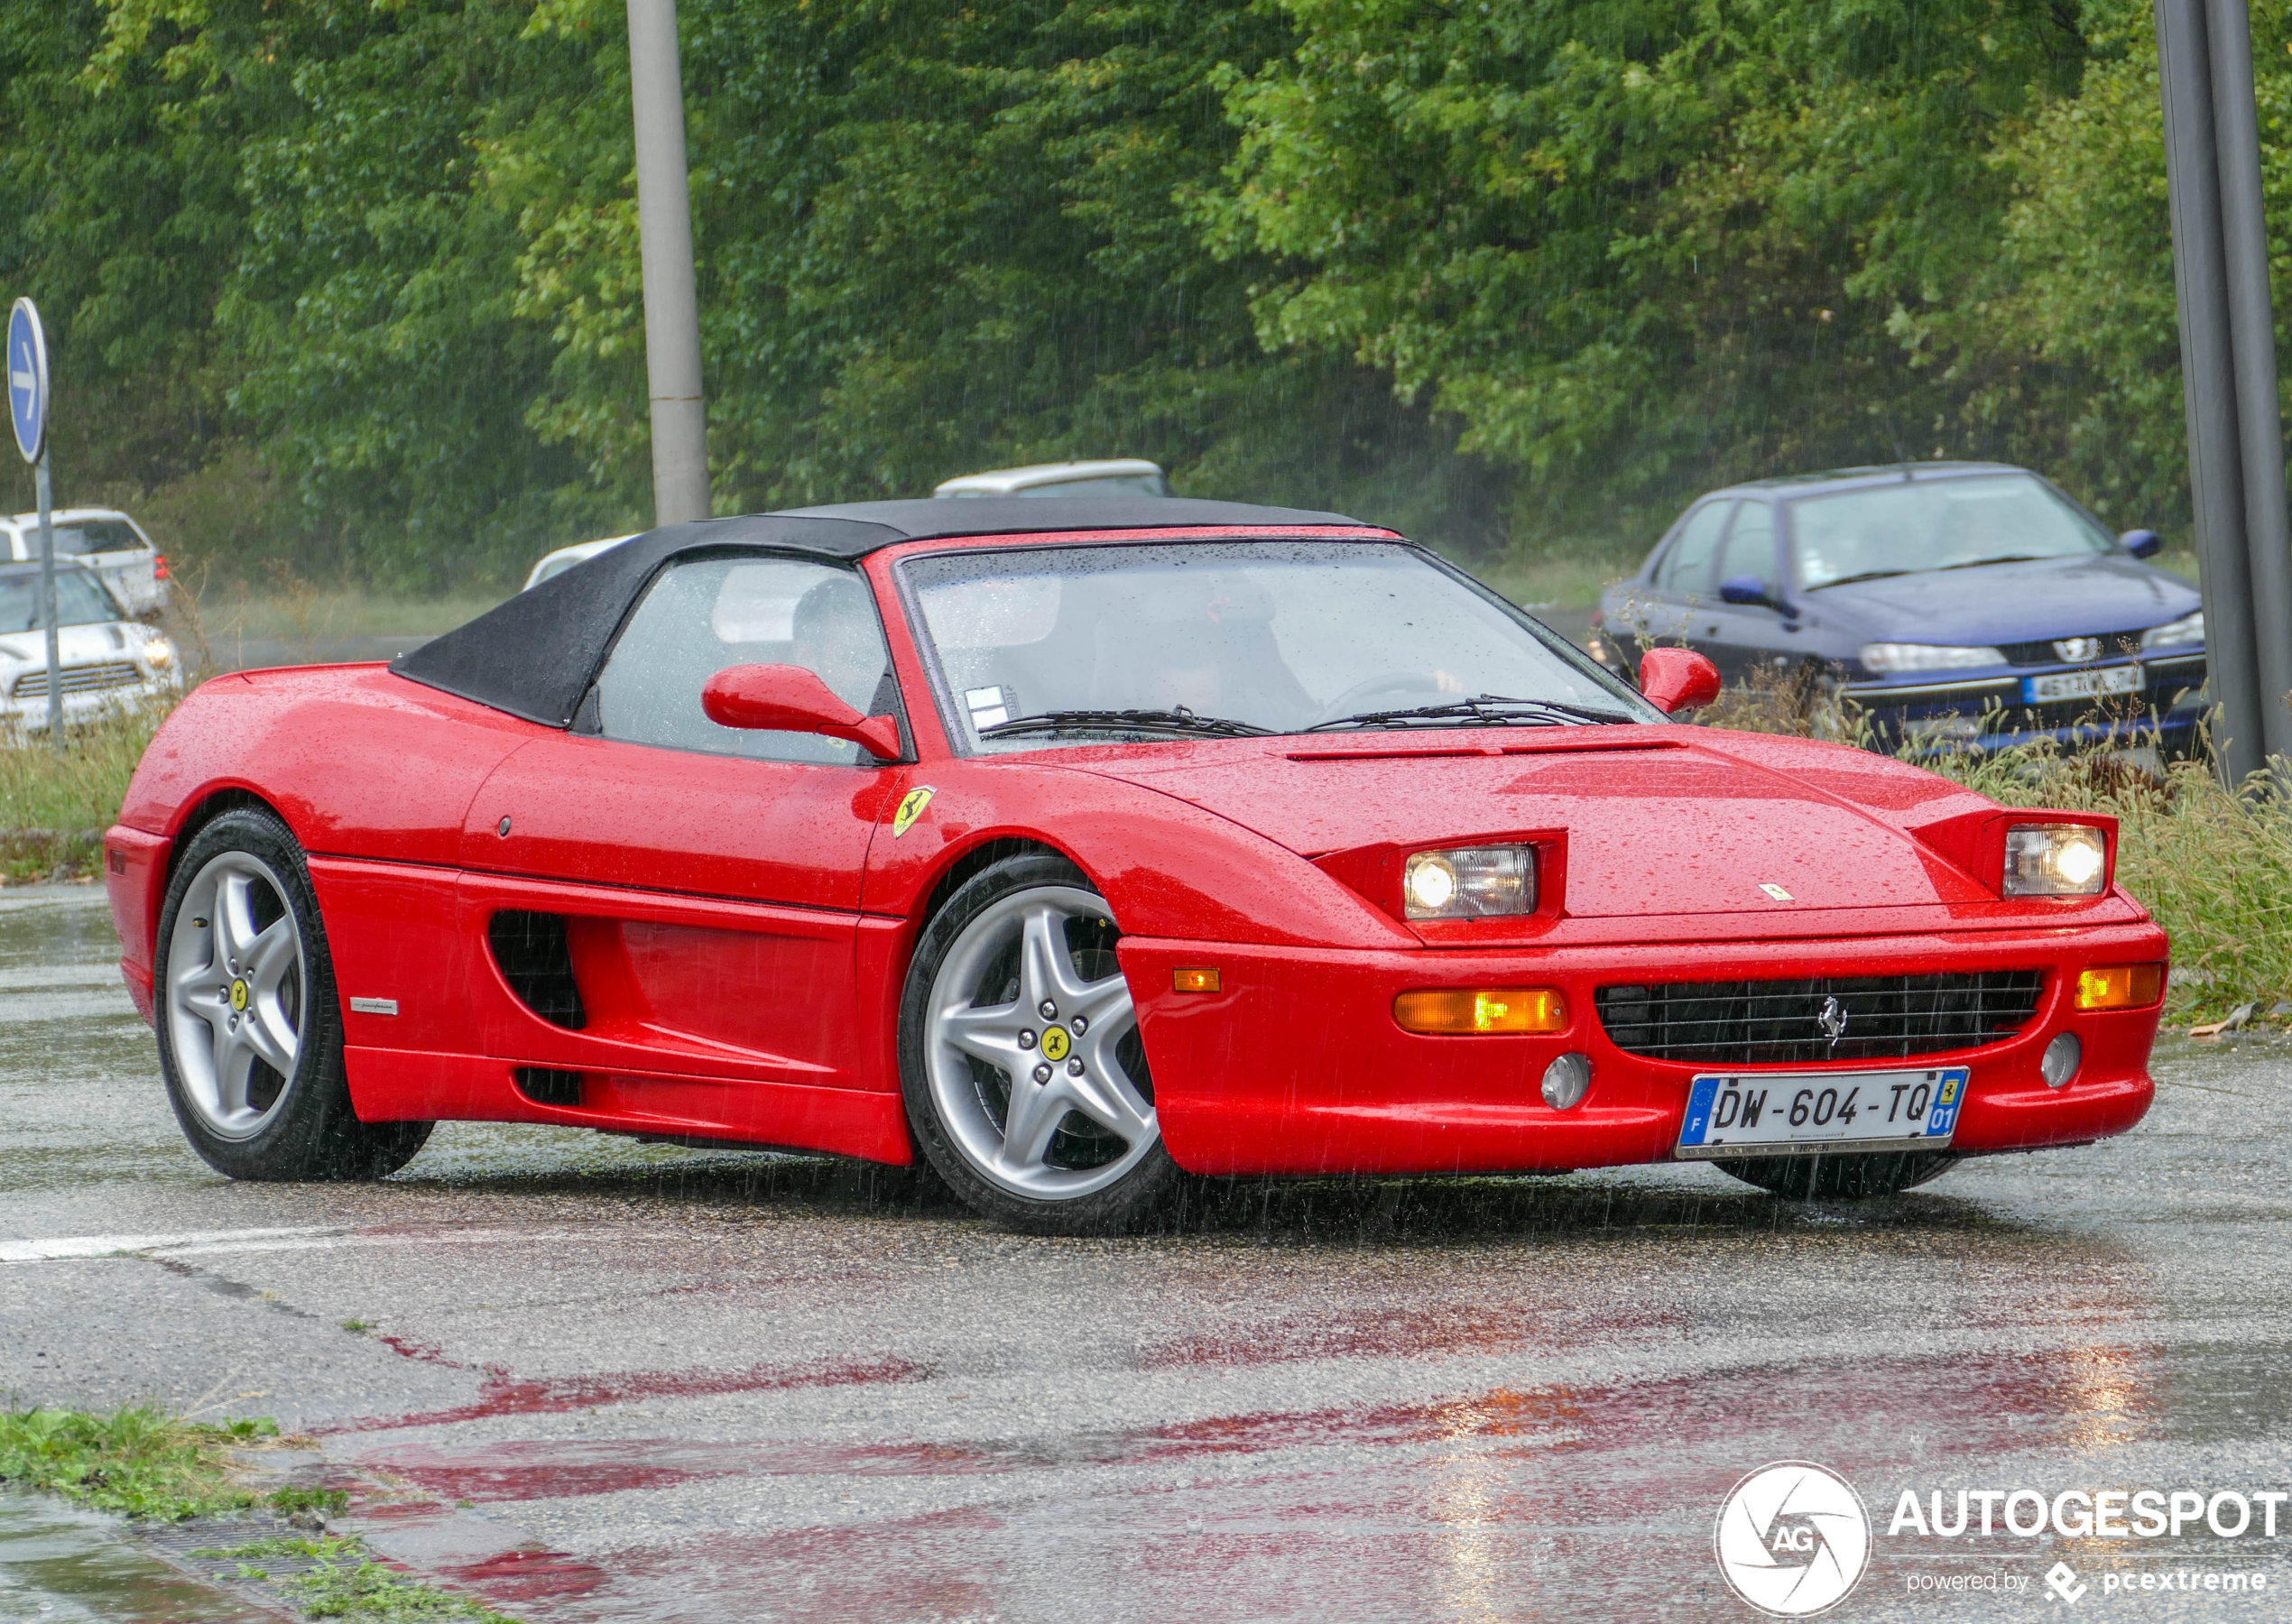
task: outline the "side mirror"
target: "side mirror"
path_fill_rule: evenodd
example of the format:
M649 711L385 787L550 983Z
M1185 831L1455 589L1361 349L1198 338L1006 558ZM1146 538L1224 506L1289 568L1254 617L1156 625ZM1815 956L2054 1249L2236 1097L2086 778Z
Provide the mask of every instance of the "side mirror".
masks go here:
M2124 531L2120 538L2121 543L2132 557L2144 559L2154 556L2162 549L2163 543L2157 532L2145 529L2134 529Z
M1727 578L1720 584L1720 596L1724 603L1731 604L1776 606L1766 582L1759 577L1747 575Z
M1640 660L1640 679L1643 697L1667 715L1707 705L1718 697L1722 687L1720 674L1711 660L1700 652L1679 647L1659 647L1650 650Z
M899 727L892 715L867 717L836 696L815 672L798 665L760 664L731 667L715 673L703 688L702 708L710 720L731 728L810 733L857 743L880 758L896 759L901 752Z

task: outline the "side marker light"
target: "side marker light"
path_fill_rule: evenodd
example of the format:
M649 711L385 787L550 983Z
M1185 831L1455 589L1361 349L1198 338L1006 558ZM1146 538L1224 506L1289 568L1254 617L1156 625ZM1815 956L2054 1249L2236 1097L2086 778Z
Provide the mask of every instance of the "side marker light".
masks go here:
M1221 991L1221 973L1219 969L1208 967L1174 969L1174 991L1182 993L1215 993Z

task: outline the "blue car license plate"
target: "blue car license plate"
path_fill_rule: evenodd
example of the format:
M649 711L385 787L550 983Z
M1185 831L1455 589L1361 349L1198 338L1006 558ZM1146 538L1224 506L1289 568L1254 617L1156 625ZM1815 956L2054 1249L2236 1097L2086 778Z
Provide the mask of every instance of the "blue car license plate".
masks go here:
M2023 703L2038 703L2140 691L2144 685L2143 670L2138 664L2124 665L2028 678L2023 680Z
M1971 1074L1965 1066L1844 1073L1706 1074L1694 1078L1675 1156L1688 1159L1847 1145L1858 1149L1947 1145L1953 1133Z

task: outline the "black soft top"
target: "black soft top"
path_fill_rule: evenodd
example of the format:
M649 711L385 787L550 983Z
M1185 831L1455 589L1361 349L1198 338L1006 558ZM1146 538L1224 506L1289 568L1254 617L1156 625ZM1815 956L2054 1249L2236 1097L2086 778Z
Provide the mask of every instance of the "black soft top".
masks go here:
M591 558L392 662L390 669L402 677L550 727L568 727L624 621L655 573L670 559L684 553L721 548L751 549L850 562L905 540L1042 532L1106 531L1177 527L1357 527L1363 522L1339 514L1184 498L1065 497L1061 498L937 498L842 504L682 523L645 532Z

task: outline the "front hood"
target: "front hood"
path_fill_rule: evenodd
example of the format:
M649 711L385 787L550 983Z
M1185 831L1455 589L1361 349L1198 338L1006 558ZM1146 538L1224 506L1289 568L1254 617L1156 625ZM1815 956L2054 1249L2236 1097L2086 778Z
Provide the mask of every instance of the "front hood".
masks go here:
M59 651L60 662L68 665L117 659L134 660L136 651L123 628L112 623L67 625L59 629ZM35 630L24 632L0 634L0 669L14 673L27 664L45 668L44 632Z
M1413 847L1467 844L1479 837L1566 831L1565 913L1576 918L1996 903L1996 896L1918 843L1904 825L1991 804L1938 778L1853 749L1673 725L1305 738L1058 751L1058 764L1135 783L1213 811L1307 857L1385 844Z
M1807 610L1857 628L1870 640L1984 646L2151 628L2180 618L2202 607L2199 592L2178 577L2124 555L2101 555L1918 573L1824 588L1799 595Z

